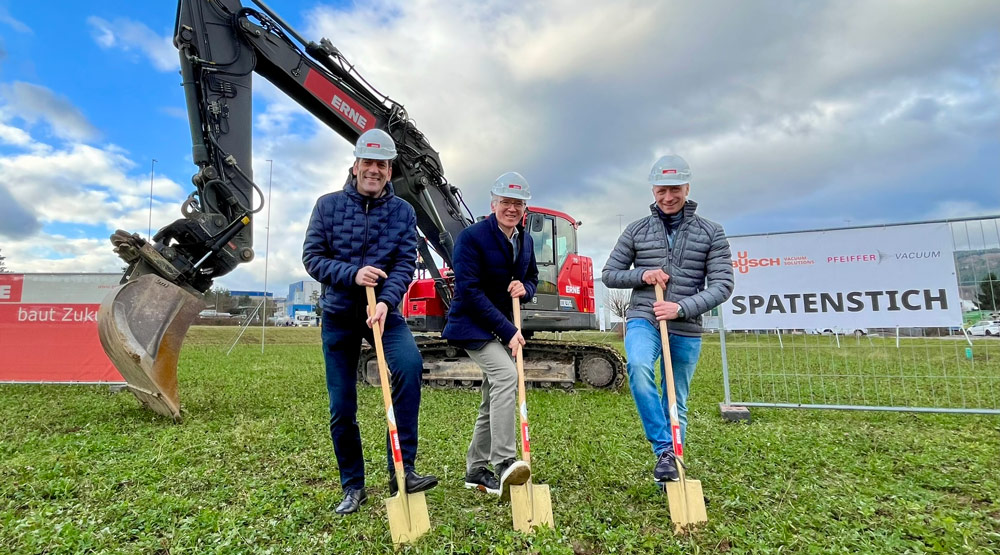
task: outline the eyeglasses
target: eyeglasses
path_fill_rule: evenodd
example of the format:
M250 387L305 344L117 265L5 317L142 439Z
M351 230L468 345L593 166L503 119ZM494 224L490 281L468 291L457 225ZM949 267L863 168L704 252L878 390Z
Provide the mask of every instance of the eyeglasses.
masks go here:
M527 204L523 201L516 201L508 200L504 199L499 201L500 206L504 208L512 208L523 209Z

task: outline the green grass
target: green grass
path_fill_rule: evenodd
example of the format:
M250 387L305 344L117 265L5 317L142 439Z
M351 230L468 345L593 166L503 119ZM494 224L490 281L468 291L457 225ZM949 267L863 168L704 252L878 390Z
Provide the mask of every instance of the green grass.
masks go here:
M424 389L418 470L438 474L443 483L427 495L433 529L405 553L481 553L882 552L1000 553L1000 417L980 416L754 409L752 425L722 423L717 406L723 395L717 338L708 338L693 386L687 455L692 476L701 479L709 499L709 523L689 536L672 533L665 499L650 481L653 459L628 392L529 390L536 480L551 485L556 528L528 536L511 531L509 506L461 488L465 452L479 398L478 391ZM131 394L111 394L106 387L0 386L0 553L201 553L205 552L380 553L393 551L385 519L384 418L379 390L367 386L360 391L360 413L371 500L360 513L344 518L332 513L341 493L327 426L327 404L318 329L267 329L265 354L260 353L260 330L251 329L229 357L225 353L237 330L231 328L193 328L181 357L180 375L185 422L177 426L141 409ZM586 337L616 343L607 334Z

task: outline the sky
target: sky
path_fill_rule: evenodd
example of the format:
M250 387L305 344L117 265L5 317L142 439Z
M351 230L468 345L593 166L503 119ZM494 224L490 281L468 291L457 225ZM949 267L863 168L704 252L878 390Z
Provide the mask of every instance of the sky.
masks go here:
M649 168L661 154L681 154L692 167L691 199L699 203L698 212L737 235L1000 214L1000 1L648 1L556 0L537 1L377 0L353 3L304 0L270 0L266 3L307 39L329 38L373 85L403 105L441 157L447 177L477 215L489 212L489 185L505 171L519 171L531 184L534 205L562 210L580 221L580 253L593 258L597 276L623 226L650 213ZM119 272L122 267L106 238L118 227L144 235L180 217L180 205L193 188L190 138L172 35L176 10L174 2L99 1L47 3L0 0L0 252L8 269L17 272ZM352 146L263 79L254 80L253 172L271 202L255 219L255 260L216 281L230 290L262 290L284 295L289 283L308 278L300 260L304 231L316 197L339 188L352 159Z

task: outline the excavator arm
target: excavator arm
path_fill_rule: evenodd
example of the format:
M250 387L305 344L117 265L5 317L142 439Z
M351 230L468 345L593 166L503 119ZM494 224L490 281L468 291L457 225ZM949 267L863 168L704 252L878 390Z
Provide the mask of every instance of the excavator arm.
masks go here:
M306 41L261 1L253 0L258 9L242 6L239 0L179 0L173 41L179 52L183 88L189 118L193 161L198 169L191 179L195 189L181 206L182 217L160 229L150 240L120 229L110 237L116 253L128 264L120 286L106 297L98 314L99 335L106 352L141 402L160 414L180 419L176 366L183 338L201 308L200 298L215 280L254 258L252 235L253 216L263 207L263 196L252 178L252 82L254 73L266 79L352 144L367 129L380 128L393 136L399 155L393 163L394 192L415 207L418 227L426 240L419 251L446 305L451 292L430 253L431 249L450 267L455 236L474 221L457 188L446 182L439 156L409 118L403 106L371 87L329 40Z

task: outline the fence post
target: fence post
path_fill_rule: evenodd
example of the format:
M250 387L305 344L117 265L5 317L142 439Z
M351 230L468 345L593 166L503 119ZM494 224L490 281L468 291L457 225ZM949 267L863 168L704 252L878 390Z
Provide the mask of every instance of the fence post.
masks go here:
M732 406L729 378L728 361L725 328L723 316L723 312L720 307L718 320L719 324L720 343L724 391L724 402L720 403L720 413L724 421L737 422L741 421L750 422L750 414L748 408L741 406Z

